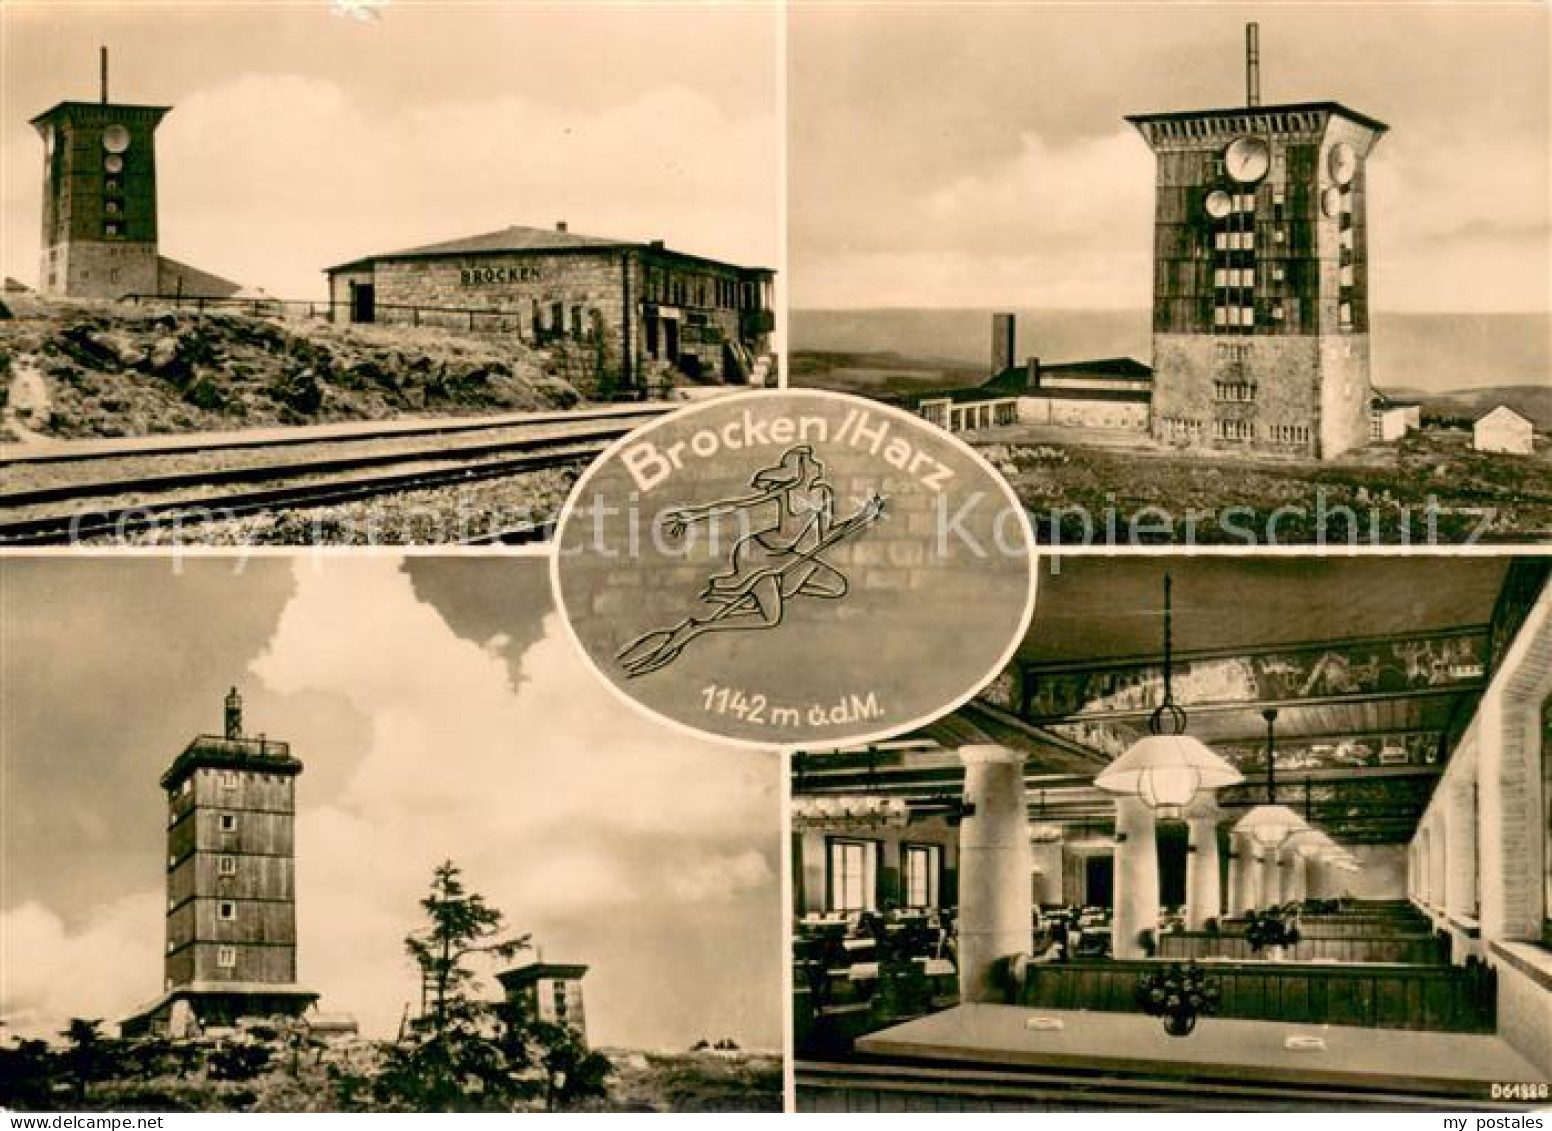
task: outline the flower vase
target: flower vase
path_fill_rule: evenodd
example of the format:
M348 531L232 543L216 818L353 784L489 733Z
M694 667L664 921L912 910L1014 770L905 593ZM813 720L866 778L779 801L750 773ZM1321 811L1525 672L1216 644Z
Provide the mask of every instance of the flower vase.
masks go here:
M1269 961L1279 962L1283 961L1285 957L1285 947L1282 945L1272 945L1267 948L1267 956Z
M1164 1030L1170 1037L1184 1037L1190 1034L1194 1029L1198 1016L1196 1012L1176 1012L1164 1014Z

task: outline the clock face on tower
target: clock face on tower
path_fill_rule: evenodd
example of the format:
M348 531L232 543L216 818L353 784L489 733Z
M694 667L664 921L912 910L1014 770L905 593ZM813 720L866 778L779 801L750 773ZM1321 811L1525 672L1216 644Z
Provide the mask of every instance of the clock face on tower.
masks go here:
M107 157L104 162L104 167L107 172L116 174L122 171L123 167L123 159L115 153Z
M1264 178L1270 169L1270 147L1264 139L1251 136L1239 137L1229 145L1224 155L1225 169L1232 179L1241 184L1254 184Z
M1228 215L1232 209L1232 202L1228 193L1222 190L1213 190L1207 197L1205 201L1205 209L1209 216L1215 219L1222 219Z
M1325 189L1321 196L1321 208L1324 215L1329 218L1335 218L1339 216L1342 206L1342 193L1340 189L1333 187Z
M1357 159L1353 148L1345 142L1338 142L1329 149L1328 160L1328 170L1333 180L1339 185L1345 186L1350 183L1356 171Z
M121 154L130 146L130 134L126 127L120 124L114 124L107 127L102 133L102 143L105 150L111 154Z

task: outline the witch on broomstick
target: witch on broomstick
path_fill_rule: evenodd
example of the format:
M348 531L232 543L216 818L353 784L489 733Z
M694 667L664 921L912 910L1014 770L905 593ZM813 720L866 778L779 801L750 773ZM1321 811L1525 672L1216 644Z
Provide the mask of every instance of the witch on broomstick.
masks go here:
M807 444L790 447L775 465L761 469L750 479L751 494L671 511L664 518L664 529L678 538L694 523L740 512L747 517L751 532L735 542L726 571L712 576L699 596L711 611L686 617L672 627L648 632L625 645L616 655L629 678L644 675L670 665L691 641L710 632L765 630L781 624L788 599L807 596L831 601L844 597L849 589L847 577L823 556L829 548L863 530L884 516L885 498L873 494L853 515L836 520L833 489L825 477L825 467Z

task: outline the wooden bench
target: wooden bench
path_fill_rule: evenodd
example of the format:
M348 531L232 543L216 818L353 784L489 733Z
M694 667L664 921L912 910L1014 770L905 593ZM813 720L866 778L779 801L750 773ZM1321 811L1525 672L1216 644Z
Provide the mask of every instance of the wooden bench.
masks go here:
M1220 1017L1445 1032L1494 1032L1496 1017L1496 985L1491 970L1478 964L1469 967L1212 961L1203 964L1221 988ZM1166 959L1082 961L1029 967L1020 1004L1040 1008L1136 1012L1136 985L1141 975L1171 964Z
M1436 965L1448 963L1448 943L1429 933L1388 935L1350 936L1306 933L1301 923L1299 943L1284 949L1284 957L1292 961L1340 963L1378 963ZM1216 934L1204 932L1173 932L1159 935L1157 957L1172 960L1199 960L1213 958L1236 960L1265 959L1267 951L1255 952L1244 934Z

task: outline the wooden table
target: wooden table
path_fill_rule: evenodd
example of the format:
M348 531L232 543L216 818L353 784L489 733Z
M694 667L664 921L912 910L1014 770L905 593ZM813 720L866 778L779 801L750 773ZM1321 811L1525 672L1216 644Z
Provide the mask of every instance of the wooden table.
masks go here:
M1099 1071L1136 1076L1374 1088L1488 1100L1492 1083L1543 1083L1537 1069L1495 1035L1442 1033L1203 1018L1193 1033L1180 1039L1165 1036L1160 1020L1140 1014L1050 1010L991 1004L966 1004L873 1033L856 1041L857 1052L894 1059L948 1061L962 1064ZM1286 1051L1283 1040L1293 1035L1324 1037L1326 1049L1316 1052ZM1058 1017L1065 1025L1060 1031L1032 1031L1025 1023L1033 1017Z

